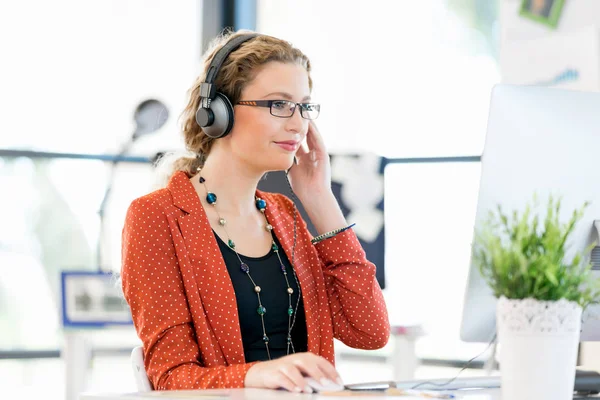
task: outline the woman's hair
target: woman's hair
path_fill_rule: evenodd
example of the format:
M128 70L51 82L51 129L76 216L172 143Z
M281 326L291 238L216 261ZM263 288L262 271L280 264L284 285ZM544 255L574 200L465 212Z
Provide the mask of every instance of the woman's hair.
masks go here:
M309 59L299 50L286 41L266 35L260 35L245 42L229 55L218 72L215 82L216 90L226 95L234 106L239 101L242 91L254 78L259 71L261 66L272 61L298 64L304 67L309 75L309 88L312 89L312 81L310 77L311 68ZM181 115L183 136L187 152L181 153L171 153L164 156L156 164L158 186L164 186L171 175L178 170L184 171L191 175L195 174L198 167L202 166L208 155L215 140L206 135L196 121L195 115L200 103L200 84L205 81L206 72L215 54L232 38L253 32L246 30L234 32L224 32L212 41L203 57L204 69L188 92L189 99L187 105Z

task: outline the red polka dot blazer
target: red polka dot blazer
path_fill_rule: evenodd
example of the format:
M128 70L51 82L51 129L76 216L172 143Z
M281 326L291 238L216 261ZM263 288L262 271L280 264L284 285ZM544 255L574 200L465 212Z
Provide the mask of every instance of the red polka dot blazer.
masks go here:
M125 297L131 309L134 325L143 344L146 371L155 389L230 388L244 387L245 374L254 363L245 363L235 295L223 258L200 200L186 173L180 171L174 174L166 187L134 200L128 209L122 237L122 280ZM368 261L355 234L349 230L313 245L304 221L298 216L297 240L294 266L302 290L308 336L308 350L334 362L334 337L354 348L369 349L381 348L388 342L390 328L387 312L380 288L375 278L375 266ZM286 196L258 191L257 195L267 201L266 215L286 254L290 256L293 244L293 204Z

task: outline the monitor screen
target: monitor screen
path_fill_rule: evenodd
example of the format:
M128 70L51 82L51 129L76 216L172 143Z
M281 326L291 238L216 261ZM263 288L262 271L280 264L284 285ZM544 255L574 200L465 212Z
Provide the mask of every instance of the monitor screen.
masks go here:
M600 220L600 93L579 92L531 86L498 85L493 89L485 144L481 162L481 176L474 230L479 229L490 211L501 205L504 213L510 214L514 209L521 214L536 192L539 200L538 213L544 216L549 195L562 198L560 219L565 222L569 220L573 211L580 208L587 200L591 203L572 233L567 258L572 258L576 252L582 252L592 243L598 240L598 230L595 226L594 220ZM461 326L461 340L472 342L490 342L495 334L495 314L496 300L471 259ZM583 322L581 340L600 340L600 307L588 307ZM600 247L592 251L592 261L595 276L600 273Z

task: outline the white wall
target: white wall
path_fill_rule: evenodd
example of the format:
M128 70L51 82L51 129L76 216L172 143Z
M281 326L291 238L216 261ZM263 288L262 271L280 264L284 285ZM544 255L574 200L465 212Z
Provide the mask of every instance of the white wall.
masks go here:
M515 84L542 84L547 86L578 90L600 90L600 33L599 29L600 19L600 2L585 0L566 0L557 29L551 29L547 26L519 16L520 0L501 0L501 69L503 82ZM570 76L564 80L564 74L568 71L572 72Z

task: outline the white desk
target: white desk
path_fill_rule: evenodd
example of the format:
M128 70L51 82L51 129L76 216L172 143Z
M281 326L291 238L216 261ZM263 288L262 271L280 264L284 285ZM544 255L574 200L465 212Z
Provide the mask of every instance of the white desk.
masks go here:
M351 395L345 394L349 392L339 393L339 396L311 394L299 394L281 391L258 389L233 389L215 390L189 391L157 391L142 393L119 394L83 393L80 395L79 400L186 400L194 399L201 400L219 400L223 399L242 400L306 400L325 400L338 398L369 399L426 400L426 397L386 396L382 394L370 395L370 397L367 393L351 392ZM493 390L478 390L459 392L454 392L457 399L474 400L500 400L500 392L497 388Z

